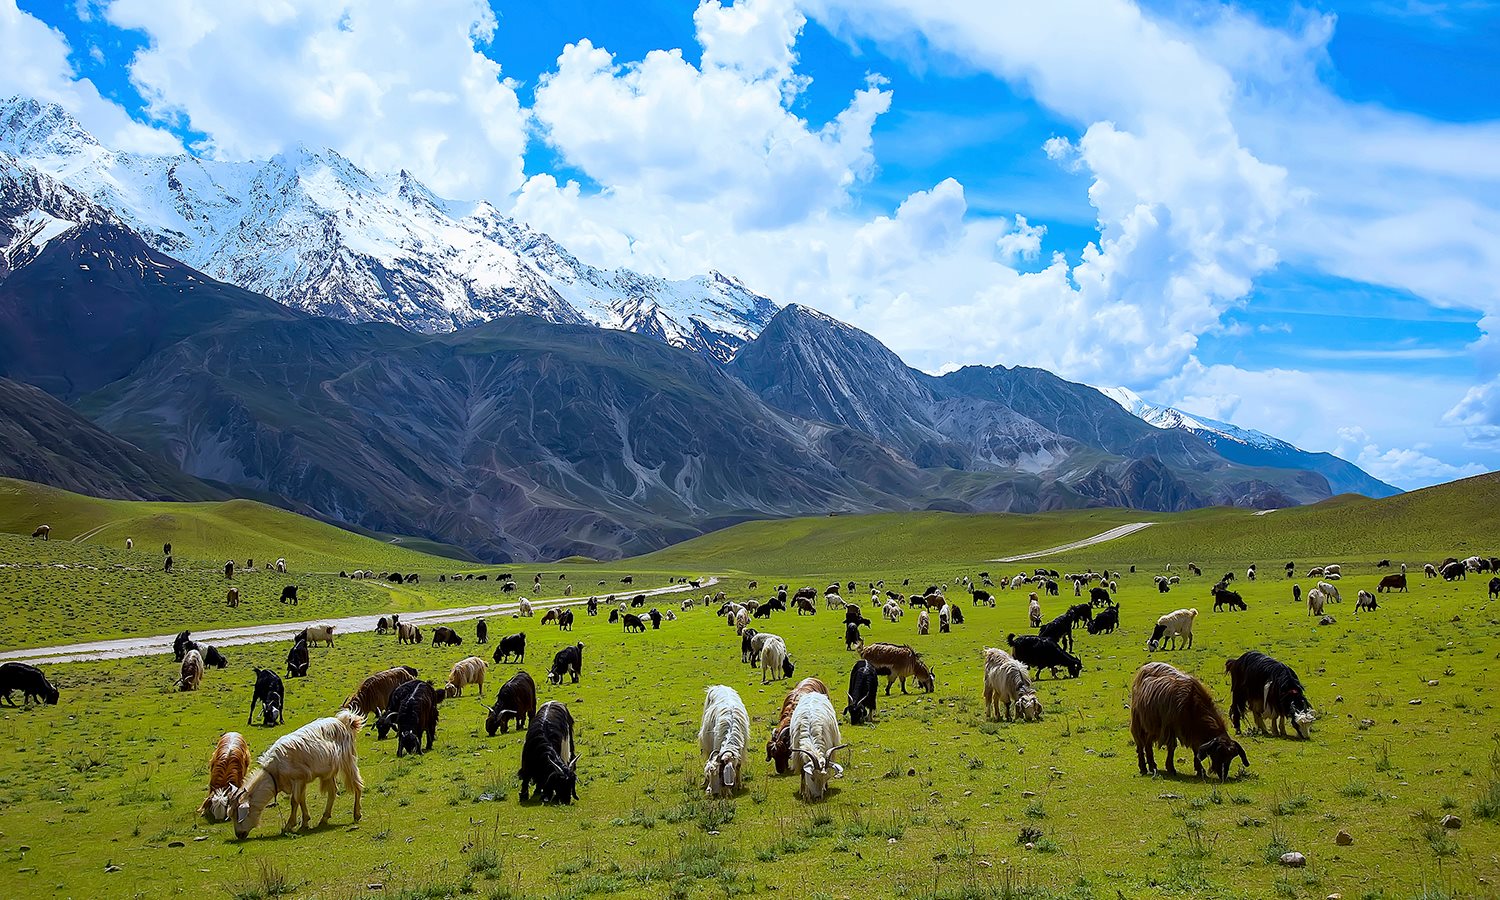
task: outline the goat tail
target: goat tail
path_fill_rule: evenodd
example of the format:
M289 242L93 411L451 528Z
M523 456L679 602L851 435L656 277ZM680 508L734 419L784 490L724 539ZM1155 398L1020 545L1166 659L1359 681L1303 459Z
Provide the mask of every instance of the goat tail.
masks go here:
M365 724L365 718L359 713L353 710L347 709L340 709L336 715L335 718L351 732L356 737Z

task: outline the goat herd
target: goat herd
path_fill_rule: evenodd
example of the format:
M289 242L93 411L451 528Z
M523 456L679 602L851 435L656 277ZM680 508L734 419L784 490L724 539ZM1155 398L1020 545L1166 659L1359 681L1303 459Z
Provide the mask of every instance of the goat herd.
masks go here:
M330 818L339 779L354 796L354 821L360 820L363 786L356 759L355 738L372 717L380 740L395 732L397 757L432 749L442 703L474 685L482 698L489 662L477 655L455 662L444 685L420 679L417 668L401 665L372 674L357 686L334 715L310 722L275 741L251 771L249 746L239 732L224 733L211 756L209 793L198 812L216 821L234 820L236 835L246 838L279 793L292 800L286 831L312 824L304 795L315 780L327 801L319 825ZM1071 583L1075 597L1089 596L1044 623L1038 591L1028 594L1028 617L1037 634L1008 635L1008 650L990 647L981 651L986 716L1035 722L1044 714L1031 672L1064 670L1077 679L1085 666L1073 653L1075 625L1094 635L1113 633L1119 625L1118 572L1067 574L1040 568L995 582L987 571L906 596L879 581L868 583L871 605L891 624L916 609L918 634L927 634L934 614L941 634L964 622L963 609L945 594L951 587L968 593L973 606L996 606L996 592L1034 586L1047 597L1059 596L1059 584ZM1308 738L1315 713L1293 669L1256 650L1226 661L1232 689L1228 723L1203 681L1161 661L1140 666L1130 686L1130 728L1141 774L1156 773L1155 747L1165 748L1165 770L1172 775L1177 744L1190 748L1196 773L1227 778L1236 757L1248 767L1248 755L1234 738L1247 711L1263 733ZM485 720L488 735L525 729L519 767L520 799L567 803L578 797L574 719L566 705L556 699L538 705L537 685L522 669L501 686ZM819 678L805 677L785 695L765 750L779 775L798 765L800 798L818 801L844 769L834 758L847 747L828 688ZM861 630L873 626L860 604L842 598L858 584L830 584L821 595L824 610L842 610L845 647L859 656L850 669L844 716L852 726L874 723L881 677L888 697L897 682L905 695L908 679L925 692L935 691L935 675L920 654L904 643L865 643ZM765 601L735 602L721 592L701 597L738 635L742 662L760 669L763 684L792 677L796 667L783 637L751 626L776 614L818 615L818 591L779 585ZM750 716L737 691L723 684L707 687L699 735L704 790L713 797L731 796L749 759ZM207 667L224 668L229 661L217 648L195 642L186 630L173 643L180 691L198 690ZM646 604L645 593L626 600L578 600L590 617L610 605L609 619L630 633L677 619L673 610L630 613ZM9 662L0 668L0 700L20 690L27 699L56 704L58 691L36 667ZM265 725L282 724L286 685L276 672L256 668L248 724L259 705ZM1197 610L1189 607L1158 618L1146 650L1191 646ZM321 624L295 634L287 659L287 679L308 676L311 646L334 647L334 626ZM1340 601L1341 566L1324 564L1307 572L1318 584L1306 594L1309 613L1324 616L1323 604ZM546 678L551 685L580 682L584 646L580 641L557 650ZM1473 557L1425 566L1428 576L1454 580L1476 572L1500 572L1500 559ZM378 620L377 634L396 634L399 645L423 643L422 630L394 615ZM498 639L492 656L494 663L525 663L525 631ZM1215 609L1247 610L1228 572L1211 588ZM571 632L575 610L561 606L547 611L541 621ZM445 625L432 630L432 646L460 646L463 638ZM1406 566L1380 580L1377 592L1406 590ZM1158 591L1168 593L1183 580L1170 573L1154 577ZM1374 596L1360 590L1356 611L1377 609ZM488 644L488 625L480 618L474 625L477 643ZM513 618L533 616L532 603L520 597ZM1500 596L1499 575L1490 581L1490 598ZM689 598L680 604L683 614L698 604ZM1190 575L1201 578L1201 567L1188 565ZM1244 576L1255 581L1255 565Z

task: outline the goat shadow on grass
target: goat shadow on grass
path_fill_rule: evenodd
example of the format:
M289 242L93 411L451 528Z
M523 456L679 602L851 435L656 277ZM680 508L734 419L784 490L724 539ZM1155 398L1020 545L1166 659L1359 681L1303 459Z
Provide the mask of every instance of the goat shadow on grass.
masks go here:
M1173 782L1192 783L1200 782L1212 785L1228 784L1256 777L1249 769L1242 767L1238 770L1230 772L1230 776L1226 781L1220 782L1217 776L1210 773L1201 776L1192 771L1190 763L1185 770L1181 768L1175 773L1170 773L1164 768L1159 769L1154 773L1143 775L1137 777Z

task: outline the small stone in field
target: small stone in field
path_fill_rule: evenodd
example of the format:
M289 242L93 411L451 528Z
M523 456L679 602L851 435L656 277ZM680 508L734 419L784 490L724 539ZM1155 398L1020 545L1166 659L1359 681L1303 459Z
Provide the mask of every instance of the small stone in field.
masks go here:
M367 889L373 891L380 891L384 889L384 884L381 882L373 882L367 884Z
M1417 699L1413 699L1409 701L1409 705L1415 706L1417 705L1421 705L1423 701L1419 698Z
M1359 727L1363 730L1374 726L1374 720L1367 718L1363 718L1365 719L1361 719Z
M176 840L169 842L167 846L170 848L180 848L185 847L185 843L180 840Z
M1439 824L1446 829L1457 830L1462 827L1462 821L1456 816L1450 814L1444 816L1439 820Z
M1294 868L1300 868L1306 866L1306 858L1301 852L1289 852L1284 854L1280 858L1280 864L1285 867Z
M1035 849L1035 845L1033 842L1029 842L1024 845L1026 850L1030 851Z
M112 864L106 866L104 871L107 873L112 873L116 872L121 871L121 867Z
M1352 835L1346 830L1340 830L1336 836L1336 844L1340 846L1347 846L1352 845L1353 841Z
M1342 900L1342 893L1334 893L1327 896L1326 900Z
M1034 791L1026 790L1021 793L1022 798L1032 798L1036 796L1036 794Z
M1440 683L1435 679L1427 681L1427 685L1431 687L1436 687Z

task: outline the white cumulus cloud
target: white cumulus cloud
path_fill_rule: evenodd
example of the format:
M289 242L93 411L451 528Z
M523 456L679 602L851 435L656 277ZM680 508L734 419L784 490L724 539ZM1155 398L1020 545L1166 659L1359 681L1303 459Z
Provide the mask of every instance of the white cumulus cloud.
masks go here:
M363 167L381 171L408 170L449 196L504 198L521 186L527 124L513 86L502 77L500 66L480 52L498 25L484 0L284 0L274 3L201 3L190 0L113 0L104 13L113 26L142 31L150 42L130 63L130 77L158 117L180 117L190 128L207 136L205 151L231 159L263 158L297 143L334 147Z

